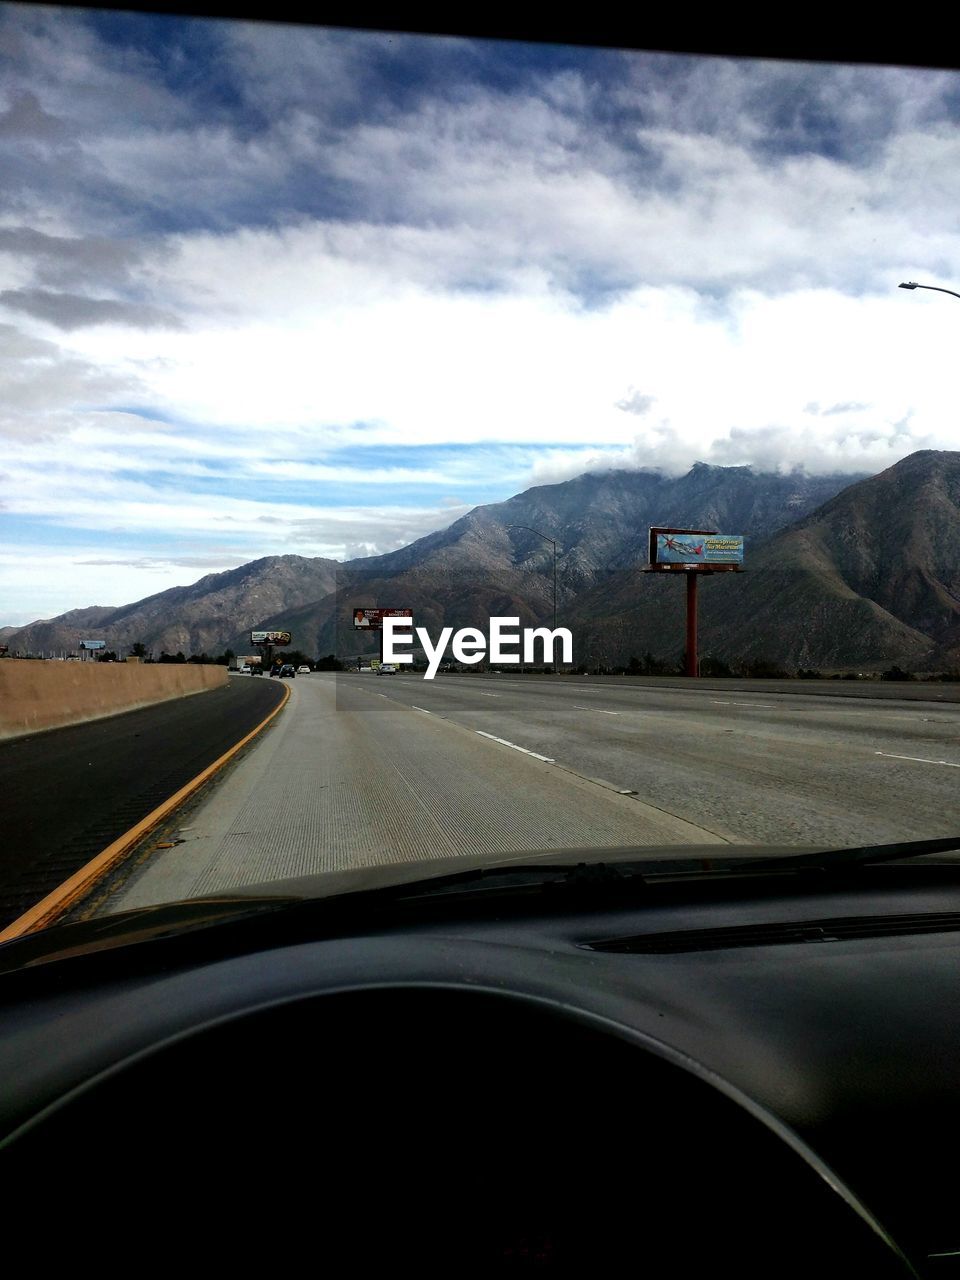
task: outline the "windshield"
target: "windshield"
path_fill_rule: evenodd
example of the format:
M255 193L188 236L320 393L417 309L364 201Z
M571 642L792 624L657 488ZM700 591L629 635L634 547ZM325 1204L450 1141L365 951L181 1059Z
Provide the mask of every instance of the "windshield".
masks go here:
M955 70L795 62L8 4L0 13L0 359L3 369L0 582L0 762L8 838L0 865L1 936L156 904L322 877L329 891L510 863L769 857L960 836L960 465L954 368L960 321L958 82Z

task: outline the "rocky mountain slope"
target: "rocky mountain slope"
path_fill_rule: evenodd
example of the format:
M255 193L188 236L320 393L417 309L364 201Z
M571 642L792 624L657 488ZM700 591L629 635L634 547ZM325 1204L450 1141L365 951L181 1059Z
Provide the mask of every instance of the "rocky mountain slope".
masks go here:
M619 567L644 562L649 523L704 523L761 539L810 512L850 483L850 476L813 477L756 473L749 468L713 467L698 463L683 477L668 477L654 471L615 471L584 475L564 483L534 487L501 503L478 507L450 526L391 553L345 563L295 556L268 557L122 607L79 610L14 630L6 642L12 652L48 652L75 649L81 638L102 639L118 653L141 641L152 652L217 653L228 647L244 651L251 627L284 626L293 631L296 647L319 653L354 647L348 612L354 604L396 602L414 607L425 625L478 625L495 612L520 616L525 623L552 617L553 555L550 545L530 530L510 526L527 525L557 540L558 599L566 605Z
M818 508L747 554L745 574L712 576L701 583L699 619L700 651L728 662L766 658L785 667L834 668L855 665L878 670L896 663L907 669L954 668L960 665L960 452L924 451L912 455L880 474L850 486ZM584 652L594 661L625 662L631 654L677 655L683 648L684 597L679 583L617 570L577 600L570 613L570 624L579 631Z
M308 652L352 655L374 642L352 632L352 608L362 605L407 606L434 635L442 625L484 627L491 614L519 616L522 626L552 620L554 552L536 530L557 542L557 621L573 629L577 661L617 665L646 652L675 660L683 646L684 592L676 580L643 573L650 524L704 527L746 535L746 573L704 578L700 594L700 652L731 663L767 659L784 667L949 669L960 665L960 452L921 451L872 478L785 476L697 464L683 477L667 477L652 471L613 471L530 489L504 502L478 507L448 527L394 552L343 564L296 556L269 557L117 609L88 608L11 632L6 639L11 651L74 648L81 638L102 638L119 652L139 640L156 652L244 651L251 627L282 626L294 632L294 645Z
M414 608L417 623L433 632L442 625L483 627L491 615L518 616L524 626L553 619L553 548L538 532L557 541L557 610L571 609L580 596L624 567L646 563L649 525L657 523L697 523L743 533L755 543L820 505L850 482L850 477L763 474L747 468L712 467L698 462L684 477L667 477L655 471L617 471L587 474L563 483L532 488L501 503L478 507L446 528L394 552L343 564L337 574L338 596L269 618L267 626L287 625L304 648L348 654L370 647L352 632L352 607L379 604Z
M104 639L108 648L124 653L138 641L154 652L219 653L239 628L253 626L262 618L288 607L295 608L333 591L337 563L331 560L290 555L262 558L229 571L208 575L189 586L174 588L122 607L75 610L48 621L35 622L14 632L7 642L11 652L74 651L81 639Z

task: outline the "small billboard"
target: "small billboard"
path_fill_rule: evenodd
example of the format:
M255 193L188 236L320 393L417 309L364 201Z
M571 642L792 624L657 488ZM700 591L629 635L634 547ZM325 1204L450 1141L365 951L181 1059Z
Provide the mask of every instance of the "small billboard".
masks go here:
M272 645L287 646L291 644L292 637L290 631L280 630L251 631L250 643L254 645Z
M409 608L353 608L353 625L355 629L376 630L382 630L384 617L392 617L413 618L413 610Z
M102 640L82 640L79 646L81 650L94 651L106 649L106 641Z

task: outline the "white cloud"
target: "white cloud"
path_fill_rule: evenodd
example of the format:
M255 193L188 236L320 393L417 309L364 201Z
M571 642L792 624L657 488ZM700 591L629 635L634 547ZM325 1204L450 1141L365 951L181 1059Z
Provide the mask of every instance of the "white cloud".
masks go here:
M130 327L145 329L160 328L178 329L182 327L176 316L147 304L126 302L121 300L45 290L43 289L0 289L0 305L16 312L22 312L63 331L93 326Z
M115 371L102 361L88 361L56 344L12 325L0 323L0 438L27 438L39 440L70 435L77 409L92 403L135 394L139 385L130 370Z
M342 556L384 551L449 522L465 507L423 500L422 491L505 497L523 485L612 465L650 465L677 472L698 460L820 470L877 471L918 447L960 448L953 403L954 300L896 291L899 280L960 281L960 146L951 99L957 76L882 68L824 68L626 54L594 55L584 70L537 70L484 80L497 46L226 24L205 26L211 82L187 75L194 25L160 55L131 37L126 45L101 39L80 15L26 9L0 17L0 35L12 70L4 154L11 161L0 218L0 292L32 313L0 327L0 431L5 437L0 495L8 517L55 525L120 547L118 566L40 558L71 603L88 603L89 570L135 599L189 566L188 541L219 543L233 562L279 550ZM109 300L115 318L177 316L184 331L130 329L119 323L53 334L69 310L90 319L89 299ZM10 591L35 590L17 568ZM404 463L404 447L429 449Z
M897 291L891 280L886 295L854 300L833 289L797 290L778 296L742 290L721 307L685 289L643 289L623 295L606 307L584 311L574 299L555 294L460 295L408 289L402 297L337 305L329 315L319 303L312 322L251 324L180 335L131 336L118 378L148 346L166 356L169 363L140 375L154 401L192 420L251 437L266 429L286 462L323 465L324 450L347 443L377 445L501 442L631 444L637 438L672 449L676 460L695 459L734 428L760 429L792 424L809 434L829 429L805 412L807 404L864 404L879 422L900 421L911 412L916 431L949 447L956 440L952 420L942 412L950 391L951 341L942 306L938 313ZM77 358L101 368L110 361L110 338L92 331L74 339ZM648 411L641 417L621 411L640 385Z
M452 507L441 501L435 509L358 507L321 511L273 508L263 511L213 501L205 519L189 508L178 523L178 508L172 506L167 518L160 518L158 504L128 503L121 508L109 507L118 523L107 530L102 506L95 497L64 512L70 526L88 530L91 541L60 550L24 537L0 550L0 625L21 625L79 607L127 603L267 555L297 554L343 560L393 550L448 524L469 510L468 503ZM210 550L190 550L206 544Z

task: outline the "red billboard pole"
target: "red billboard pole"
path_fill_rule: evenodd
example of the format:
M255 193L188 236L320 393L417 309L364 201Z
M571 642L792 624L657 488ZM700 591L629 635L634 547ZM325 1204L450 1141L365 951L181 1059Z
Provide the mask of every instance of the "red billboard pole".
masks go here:
M660 573L683 572L686 577L686 607L684 675L695 678L699 676L698 643L698 579L700 575L721 572L742 572L743 539L741 535L720 535L714 530L705 530L651 527L649 531L649 563L642 571Z
M698 637L697 600L698 572L687 572L686 579L687 588L686 593L686 675L690 677L698 677L698 657L697 653Z

